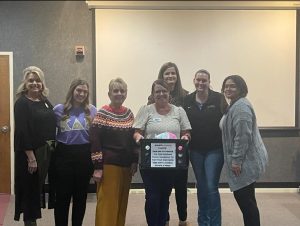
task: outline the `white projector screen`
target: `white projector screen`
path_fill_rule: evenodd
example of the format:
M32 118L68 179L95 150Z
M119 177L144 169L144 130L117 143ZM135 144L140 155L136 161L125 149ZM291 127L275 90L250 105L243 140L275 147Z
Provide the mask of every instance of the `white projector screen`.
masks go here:
M147 102L152 83L157 77L161 65L169 61L176 63L179 69L183 87L191 93L195 90L192 82L195 72L199 69L207 69L211 74L211 86L213 90L220 91L222 82L226 76L233 74L241 75L246 81L249 89L248 97L255 109L259 127L295 127L296 63L296 10L129 10L95 9L96 69L96 104L98 108L110 102L107 95L109 81L114 78L119 77L123 78L128 85L128 96L124 104L136 114L139 108Z

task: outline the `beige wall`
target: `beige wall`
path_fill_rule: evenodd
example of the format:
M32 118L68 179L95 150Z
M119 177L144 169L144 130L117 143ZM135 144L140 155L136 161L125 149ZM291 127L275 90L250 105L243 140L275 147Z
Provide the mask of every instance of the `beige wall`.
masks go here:
M141 105L145 104L150 93L151 84L157 77L160 66L167 61L174 62L178 65L184 89L194 91L192 80L195 72L202 68L207 69L211 74L211 85L214 90L220 91L222 83L225 77L231 74L238 74L244 77L249 87L249 99L253 103L260 127L295 126L295 109L296 49L296 10L122 10L96 9L95 28L96 50L96 62L97 106L101 106L109 101L107 97L107 88L109 81L117 76L123 77L128 84L129 90L126 104L136 113ZM283 108L282 103L287 107Z

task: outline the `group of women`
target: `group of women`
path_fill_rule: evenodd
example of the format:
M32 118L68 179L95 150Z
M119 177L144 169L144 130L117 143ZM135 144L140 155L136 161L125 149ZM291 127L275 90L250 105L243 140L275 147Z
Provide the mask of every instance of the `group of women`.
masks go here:
M50 207L54 208L55 226L68 226L70 204L72 199L72 226L81 226L85 212L88 187L91 176L97 184L97 200L95 226L124 226L126 214L131 178L137 172L141 139L151 139L167 132L173 134L175 139L183 139L189 142L190 159L197 182L198 214L198 226L221 226L221 203L218 187L221 171L225 162L229 185L242 212L245 226L260 226L259 212L255 197L255 183L264 171L267 163L267 153L259 132L253 107L246 98L248 91L247 86L243 78L237 75L228 76L223 82L220 94L210 89L210 73L205 70L196 71L193 81L196 90L190 94L182 87L178 68L175 63L169 62L161 66L158 77L153 83L147 104L141 107L136 116L123 104L127 96L127 85L122 78L113 79L109 84L108 93L111 102L98 110L89 103L89 85L85 80L75 79L71 84L64 103L53 107L47 98L48 92L42 70L32 65L23 71L24 78L17 91L17 98L14 109L15 115L15 220L19 220L22 212L25 226L37 225L36 220L41 217L41 208L45 208L45 194L44 183L48 172ZM169 226L169 197L174 187L179 221L178 225L187 225L187 183L188 173L187 169L156 169L140 169L145 189L145 212L147 224L151 226Z

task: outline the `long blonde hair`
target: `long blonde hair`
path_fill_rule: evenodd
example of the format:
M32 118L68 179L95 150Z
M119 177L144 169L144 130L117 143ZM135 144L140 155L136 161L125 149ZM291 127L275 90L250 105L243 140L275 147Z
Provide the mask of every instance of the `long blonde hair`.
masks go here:
M49 89L46 86L45 80L44 73L41 69L35 66L29 66L23 70L23 79L21 83L17 89L16 95L17 99L23 95L27 93L28 89L26 87L27 80L29 76L29 75L34 74L38 76L41 81L42 85L42 93L41 91L42 98L46 98L47 97L49 93Z
M64 105L64 113L61 120L63 121L68 118L70 117L70 112L73 106L73 93L77 86L82 85L86 85L88 89L88 93L86 98L82 104L85 114L85 118L87 119L88 123L91 123L92 119L90 114L89 95L89 85L87 81L82 79L76 79L72 81L68 91Z

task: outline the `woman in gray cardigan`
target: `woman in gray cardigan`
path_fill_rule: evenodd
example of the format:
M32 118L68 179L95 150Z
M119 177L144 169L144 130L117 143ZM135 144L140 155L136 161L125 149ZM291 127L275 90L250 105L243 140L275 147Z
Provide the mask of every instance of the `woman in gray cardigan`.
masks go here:
M256 117L252 106L249 101L245 98L248 92L247 86L243 78L237 75L231 75L224 79L222 86L222 92L229 101L229 106L220 122L220 126L222 130L223 149L224 153L225 167L227 170L228 180L229 186L243 214L244 224L246 226L260 226L260 218L255 196L255 183L265 170L268 159L266 149L264 145L257 126Z

